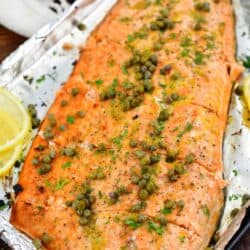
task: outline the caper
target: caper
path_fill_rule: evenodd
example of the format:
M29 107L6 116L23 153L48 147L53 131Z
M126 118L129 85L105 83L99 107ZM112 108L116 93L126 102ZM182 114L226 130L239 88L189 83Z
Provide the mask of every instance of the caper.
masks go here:
M147 181L143 179L139 181L138 185L140 188L144 188L146 186L147 182Z
M150 160L148 157L145 157L140 160L140 165L143 166L149 165L151 161Z
M183 165L182 164L179 164L175 165L174 169L175 167L175 172L180 175L184 174L185 173L185 169Z
M160 160L160 155L151 155L150 158L150 164L155 164L159 162Z
M153 44L153 49L156 51L158 51L162 49L163 45L162 43L158 42L157 42Z
M130 209L129 210L130 212L135 213L141 211L143 209L142 204L140 201L139 203L132 205Z
M167 145L166 142L162 141L161 140L158 144L161 149L167 149Z
M66 129L66 125L62 124L60 125L59 126L59 130L61 131L65 131Z
M160 222L160 225L165 226L166 226L167 222L167 219L162 215L157 215L155 219L159 224Z
M188 164L192 164L194 162L195 158L194 154L191 153L189 154L185 157L185 163Z
M243 95L243 85L238 85L235 90L236 95L241 96Z
M164 22L166 29L172 30L170 29L173 29L175 25L173 21L167 20L165 20L165 24Z
M34 119L34 117L31 119L32 129L34 129L38 128L41 122L40 119L39 119L35 117Z
M76 155L76 150L74 148L68 147L63 149L63 154L67 156L72 157Z
M139 214L137 218L138 223L142 223L141 224L145 222L147 219L145 215L141 214Z
M134 184L138 184L139 182L139 177L134 175L134 176L131 177L131 182Z
M97 148L97 152L100 153L107 151L105 150L107 149L105 144L104 143L100 143Z
M199 31L203 28L202 27L201 23L196 23L193 28L195 31Z
M136 73L135 76L136 80L142 80L143 78L143 74L141 73ZM145 73L144 72L144 74L145 74Z
M32 160L32 164L36 166L39 165L39 159L36 157L35 156Z
M170 163L175 161L176 160L179 153L179 151L177 150L168 150L166 158L166 162L169 162Z
M167 121L170 117L169 111L167 109L163 109L162 111L161 109L159 116L158 117L158 121L163 121L161 122Z
M49 123L51 127L55 127L57 123L54 115L53 114L49 114L48 117Z
M43 162L46 163L51 163L51 157L49 155L45 155L43 158Z
M154 89L153 83L150 81L146 80L146 82L145 80L143 84L144 86L145 92L152 92Z
M149 150L153 152L157 150L157 146L155 145L150 145L149 148Z
M91 210L87 209L85 209L84 212L84 217L88 217L87 218L91 216L92 212L91 214Z
M71 95L75 97L76 96L78 95L80 91L79 88L75 87L76 88L72 88L71 93Z
M81 111L77 111L76 115L80 118L83 118L86 114L84 111L80 110Z
M160 72L161 75L165 75L169 73L170 73L170 72L172 68L173 67L169 64L165 65L162 69L161 67Z
M72 201L66 201L66 203L65 203L67 207L72 207Z
M195 9L200 11L209 12L210 10L210 3L208 2L197 2L197 4L196 2L194 6L195 8Z
M146 153L145 152L140 150L136 150L135 152L135 156L136 155L138 159L141 159L145 157Z
M145 200L149 197L149 194L147 190L145 189L141 189L139 192L139 199L144 201Z
M146 186L146 189L150 195L151 194L154 193L156 189L156 186L154 182L153 181L149 181Z
M144 173L146 174L142 174L144 175L142 176L144 180L149 180L151 178L151 174L149 173Z
M66 100L62 100L60 105L62 106L60 107L64 107L68 105L68 101Z
M47 140L55 138L54 137L54 135L51 129L52 128L47 127L44 132L43 134L45 139Z
M148 70L147 65L146 67L145 65L141 67L140 71L143 73L144 73Z
M168 177L169 181L174 182L176 182L178 179L178 175L176 173L174 168L173 168L169 170L168 173Z
M80 225L84 226L88 224L89 223L89 219L85 217L80 217L79 222Z
M38 169L38 174L43 175L48 173L49 171L50 173L51 167L49 164L43 164L43 166L42 167Z
M155 31L159 29L158 23L156 22L151 22L150 26L151 30L154 30Z
M152 78L152 74L148 69L144 74L144 79L147 80L151 79Z
M161 8L160 13L163 17L167 17L169 13L169 10L167 9L162 9Z
M48 233L43 233L41 237L42 244L43 243L46 245L50 243L52 241L52 237L47 234Z

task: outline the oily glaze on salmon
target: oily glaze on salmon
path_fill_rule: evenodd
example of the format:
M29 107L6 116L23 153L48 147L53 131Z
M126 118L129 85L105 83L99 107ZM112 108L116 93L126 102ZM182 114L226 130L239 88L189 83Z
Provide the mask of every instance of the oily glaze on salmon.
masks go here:
M12 211L11 222L18 228L33 238L46 249L66 249L70 250L93 249L176 249L199 250L207 247L216 228L223 204L223 189L225 185L222 176L222 141L226 123L228 106L233 82L240 76L241 68L234 61L235 48L233 11L229 0L204 1L182 0L158 0L154 1L128 0L120 0L89 39L69 80L58 93L56 98L45 119L26 159L19 181L24 190L17 198Z

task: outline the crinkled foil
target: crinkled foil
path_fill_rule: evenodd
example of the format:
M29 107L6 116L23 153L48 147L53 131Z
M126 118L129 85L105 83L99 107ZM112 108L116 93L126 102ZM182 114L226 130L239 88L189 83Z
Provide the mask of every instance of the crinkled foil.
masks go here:
M49 107L53 102L56 92L68 78L79 56L80 50L89 35L103 19L107 13L118 0L78 0L66 14L59 20L55 23L49 24L44 27L35 35L25 43L16 51L7 58L4 61L0 66L0 86L5 87L22 100L25 105L30 104L36 104L39 118L43 119ZM233 208L241 208L241 197L246 193L250 194L250 129L243 125L242 114L243 110L242 101L233 92L229 115L229 120L225 137L223 151L223 157L225 169L224 176L228 183L225 200L225 206L221 221L219 228L219 234L223 236L220 242L227 243L233 233L237 229L243 216L237 216L234 222L229 226L232 221L230 214ZM236 18L237 52L238 59L240 59L245 55L250 55L250 0L233 0ZM30 240L25 236L15 230L8 222L10 210L7 206L3 211L0 211L0 238L4 240L14 249L20 249L24 250L34 249ZM7 193L14 198L13 185L17 183L20 169L14 168L10 176L0 180L0 199L7 201L5 196ZM85 24L86 28L83 32L81 24ZM217 249L223 249L220 244ZM28 149L24 150L24 156ZM246 71L245 76L250 73ZM240 215L245 214L242 211Z

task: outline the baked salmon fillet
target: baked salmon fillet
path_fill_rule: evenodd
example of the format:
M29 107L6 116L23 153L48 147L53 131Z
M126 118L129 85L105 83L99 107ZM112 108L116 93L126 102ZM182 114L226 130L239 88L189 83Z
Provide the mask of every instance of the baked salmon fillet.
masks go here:
M34 239L37 247L55 250L110 249L114 250L123 249L199 250L207 247L216 229L223 205L223 189L226 183L223 179L222 144L232 86L243 70L235 61L234 17L230 0L119 0L102 23L91 35L70 78L57 94L56 98L40 128L27 157L18 182L24 189L18 196L12 210L11 221L16 227Z

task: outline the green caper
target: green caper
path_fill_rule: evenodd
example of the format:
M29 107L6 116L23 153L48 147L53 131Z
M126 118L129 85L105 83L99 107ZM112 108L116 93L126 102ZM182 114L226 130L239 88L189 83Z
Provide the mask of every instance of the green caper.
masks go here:
M65 156L71 157L75 156L77 152L76 151L75 149L70 147L67 147L63 149L63 155L67 155Z
M105 150L107 149L105 144L104 143L100 143L97 148L97 152L100 153L107 151Z
M170 114L168 110L167 109L163 109L162 111L161 109L159 116L158 117L158 121L162 121L162 122L166 121L170 118Z
M146 82L145 80L143 84L144 86L145 92L152 92L154 89L153 83L150 81L146 80Z
M141 214L139 214L137 218L138 223L142 224L142 223L146 222L147 219L145 215Z
M160 160L160 155L151 155L150 158L150 164L155 164L159 162Z
M48 140L55 138L54 137L54 135L51 129L52 128L47 127L44 132L43 134L45 139Z
M80 90L79 88L75 87L76 88L72 88L71 91L71 95L75 97L76 96L79 94Z
M62 106L60 107L64 107L68 105L68 101L66 100L62 100L60 105Z
M67 207L72 207L72 201L66 201L66 203L65 203Z
M151 79L152 78L152 74L148 69L144 74L144 79L147 80Z
M144 175L142 176L144 180L149 180L151 178L151 174L149 173L144 173L146 174L142 174Z
M52 239L53 238L46 233L43 233L41 237L41 239L42 243L46 245L50 243L51 243Z
M175 172L180 175L183 175L185 173L185 169L183 165L182 164L179 164L175 165L174 169L175 167Z
M174 162L177 158L179 154L179 151L177 150L171 149L173 150L168 150L166 158L166 162L170 162L168 163Z
M83 118L86 114L84 111L80 110L81 111L77 111L76 115L80 118Z
M195 31L200 31L202 28L201 22L200 24L199 22L195 24L193 28Z
M173 67L169 64L165 65L162 69L161 67L160 72L161 75L165 75L169 73L170 73L170 72L172 68Z
M153 65L157 65L158 63L158 58L156 54L154 54L150 56L150 61L151 61Z
M43 164L43 166L38 169L38 174L43 175L48 173L49 171L50 173L51 167L49 164Z
M138 202L140 203L137 203L131 206L129 210L130 212L135 213L136 213L142 210L145 206L143 206L142 202Z
M129 145L131 148L135 148L137 146L138 142L135 140L130 140Z
M80 225L83 226L87 225L89 223L89 219L85 217L80 217L79 222Z
M147 157L145 157L140 160L140 164L141 166L145 166L150 164L150 159Z
M174 168L172 168L168 171L168 175L167 173L169 181L172 182L176 182L177 181L179 176L177 175Z
M236 95L241 96L243 95L243 85L238 85L235 90Z
M189 154L185 157L185 163L188 164L192 164L193 163L195 159L195 155L191 153Z
M40 119L39 119L35 117L34 117L32 118L31 119L32 129L34 129L38 128L41 122Z
M91 210L87 209L85 209L84 212L84 217L88 217L87 218L91 216L92 212L91 214Z
M197 2L197 4L196 2L194 6L195 8L195 9L200 11L209 12L210 10L210 3L208 2Z
M48 117L49 123L51 127L55 127L57 123L54 115L53 114L49 114Z
M144 201L148 199L147 198L149 197L149 194L147 190L145 189L141 189L139 192L139 199Z
M59 126L59 130L61 131L65 131L66 129L66 125L62 124L60 125Z
M149 194L153 194L155 192L156 188L156 185L155 184L152 180L148 182L146 186L146 190L147 190Z
M167 145L166 142L165 142L161 140L158 144L161 149L167 149Z
M134 174L131 178L131 182L134 184L138 184L139 182L139 177L135 175Z
M157 215L155 218L156 221L162 226L166 226L167 224L167 219L162 215Z
M49 155L45 155L42 160L43 160L44 163L51 163L51 161L52 161L50 156Z
M135 153L136 157L139 159L141 159L145 157L146 153L145 152L140 150L136 150Z
M32 160L32 164L36 166L39 165L39 159L36 157L35 156Z
M157 42L153 44L153 49L156 51L158 51L162 49L163 45L162 43L158 42Z
M158 23L156 22L151 22L150 26L151 30L155 31L159 29Z
M146 186L147 182L145 179L143 179L139 181L138 185L140 188L144 188Z

